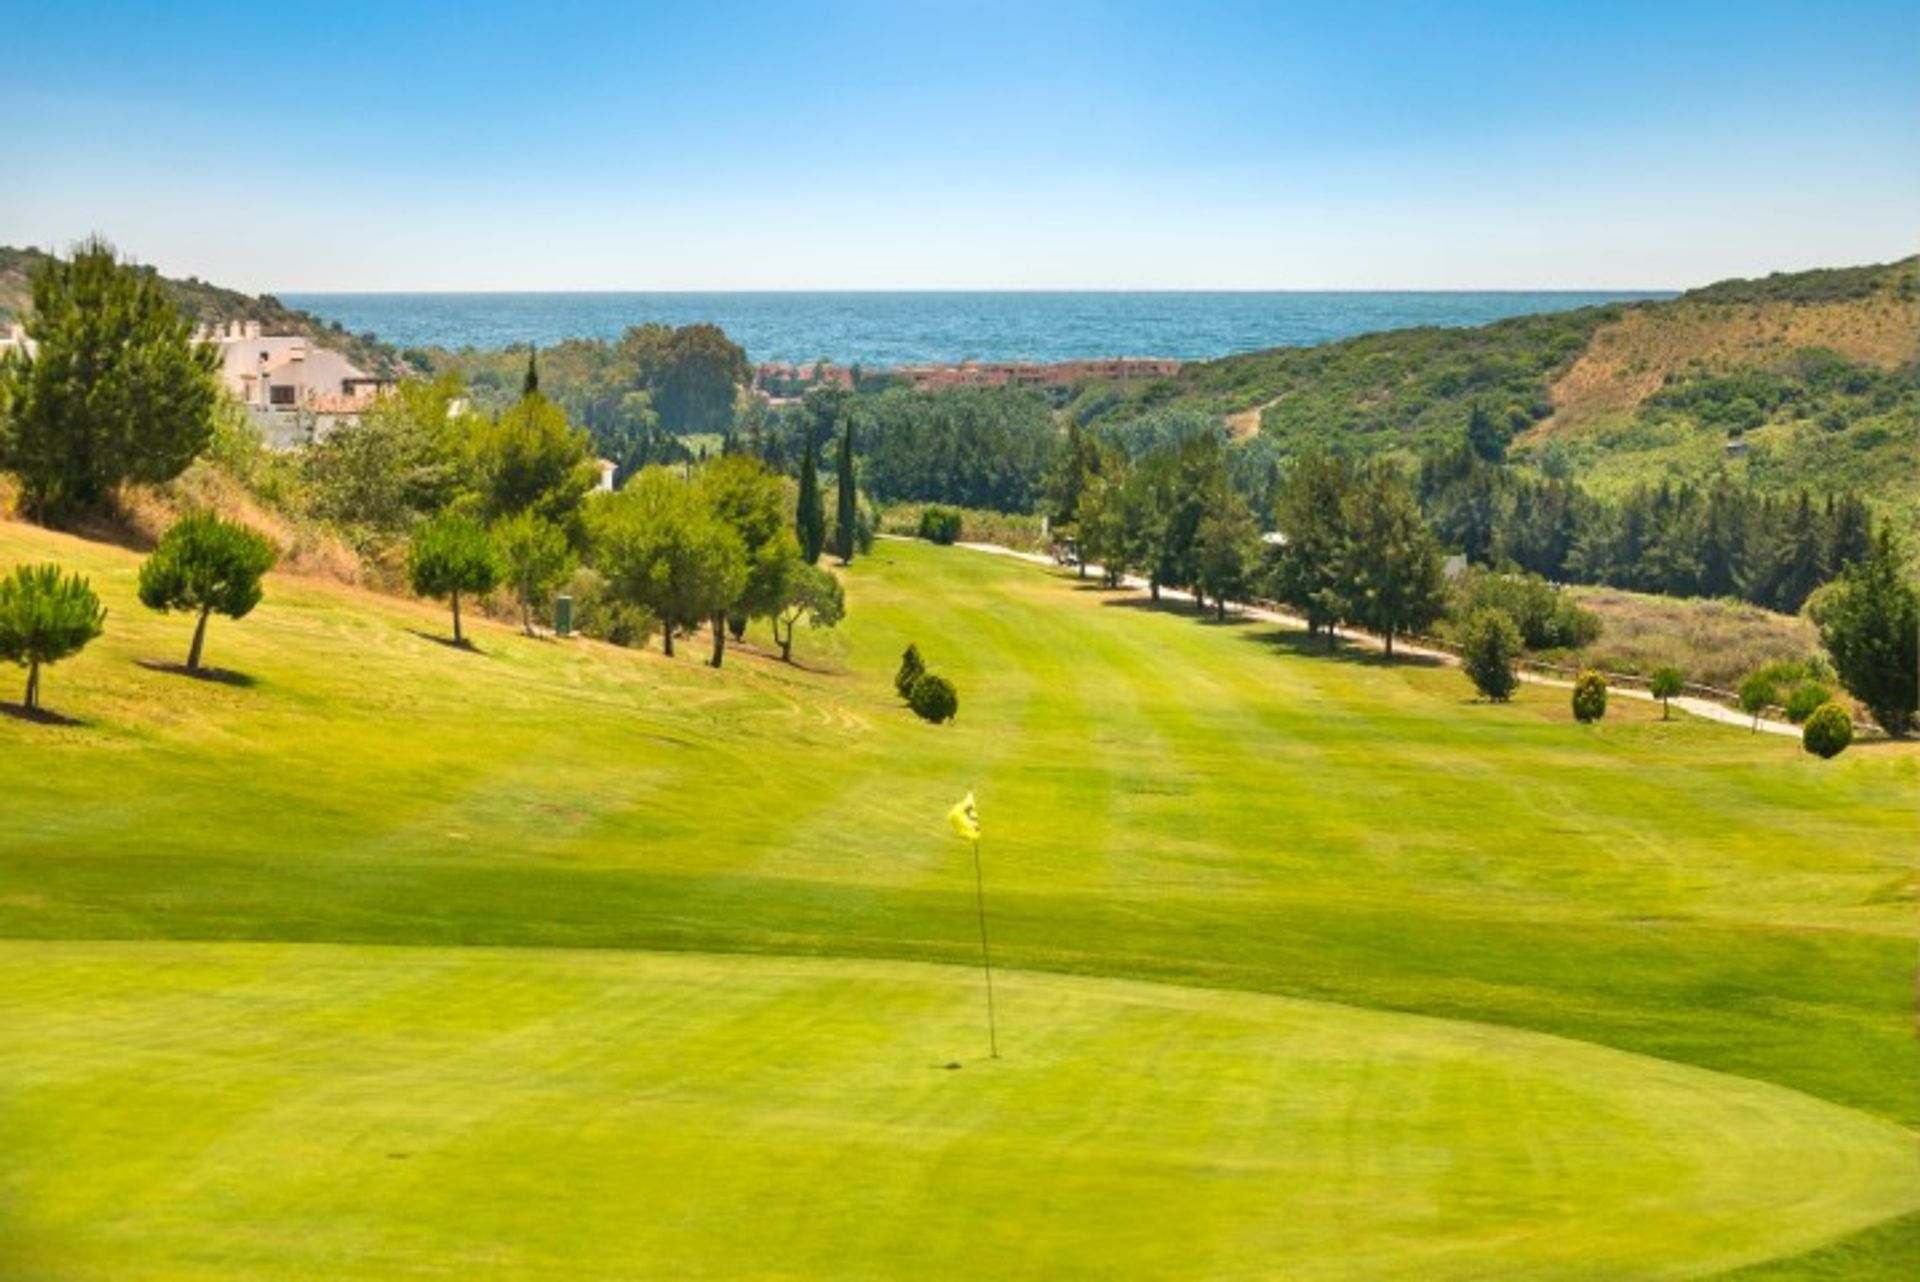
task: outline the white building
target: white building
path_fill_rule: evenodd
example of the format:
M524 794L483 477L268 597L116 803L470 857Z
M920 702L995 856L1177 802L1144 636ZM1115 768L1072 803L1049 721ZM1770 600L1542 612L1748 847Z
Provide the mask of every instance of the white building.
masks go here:
M354 421L393 380L365 373L342 355L301 336L263 336L259 322L234 322L224 326L204 327L195 333L196 340L214 345L220 351L222 379L230 392L246 407L270 445L285 448L325 436L337 426Z

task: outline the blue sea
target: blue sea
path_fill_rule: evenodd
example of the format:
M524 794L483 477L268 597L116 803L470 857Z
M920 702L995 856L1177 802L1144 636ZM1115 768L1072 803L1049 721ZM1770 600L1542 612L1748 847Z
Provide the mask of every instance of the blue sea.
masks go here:
M597 293L339 293L282 295L283 302L401 346L497 348L531 342L546 346L573 337L613 338L629 326L656 320L675 326L704 321L719 325L757 361L811 362L819 359L869 368L969 360L1046 362L1125 355L1201 359L1279 346L1310 345L1375 331L1417 326L1472 326L1511 316L1638 299L1671 297L1670 292L857 292Z

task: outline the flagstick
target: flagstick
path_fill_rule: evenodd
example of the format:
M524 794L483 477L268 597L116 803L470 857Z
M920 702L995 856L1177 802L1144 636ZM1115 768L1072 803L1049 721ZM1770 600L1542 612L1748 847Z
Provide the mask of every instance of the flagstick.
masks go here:
M990 1058L998 1059L993 987L986 921L984 910L984 892L978 838L972 841L976 870L977 904L982 948L983 970L985 978L989 1019Z

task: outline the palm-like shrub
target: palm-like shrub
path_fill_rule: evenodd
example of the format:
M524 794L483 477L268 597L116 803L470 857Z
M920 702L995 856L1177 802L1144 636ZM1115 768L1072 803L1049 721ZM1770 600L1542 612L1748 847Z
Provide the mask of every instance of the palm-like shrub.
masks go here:
M1826 759L1836 756L1851 743L1853 732L1851 717L1842 705L1830 701L1822 704L1807 717L1803 730L1803 747L1808 752Z
M263 597L262 578L278 558L272 543L257 532L209 513L186 516L171 527L141 567L138 594L143 605L159 611L186 611L197 615L186 666L191 673L200 671L208 618L215 612L236 620L248 615Z
M1594 670L1588 670L1580 675L1576 681L1572 695L1572 710L1576 719L1584 723L1597 722L1605 716L1608 698L1608 686L1603 674Z
M39 709L39 670L42 665L51 664L76 653L101 633L106 613L87 581L77 574L63 574L56 565L23 566L0 582L0 657L29 669L22 706L30 712Z
M924 672L915 678L907 693L908 704L916 714L929 722L938 723L952 720L957 714L957 693L951 682L935 674Z
M1518 625L1503 609L1484 607L1474 611L1463 624L1460 637L1462 666L1478 691L1489 700L1502 701L1509 699L1519 683L1517 665L1522 653L1523 641Z

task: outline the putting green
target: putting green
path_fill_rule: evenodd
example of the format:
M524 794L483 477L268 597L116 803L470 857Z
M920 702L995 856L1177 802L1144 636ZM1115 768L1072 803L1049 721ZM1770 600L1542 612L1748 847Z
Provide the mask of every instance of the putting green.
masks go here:
M913 963L600 952L237 944L71 942L0 945L0 1253L11 1277L246 1278L982 1277L1609 1278L1693 1276L1804 1249L1920 1205L1912 1136L1894 1125L1772 1085L1540 1034L1251 994L1026 973L1000 977L1003 1060L985 1060L978 972Z

